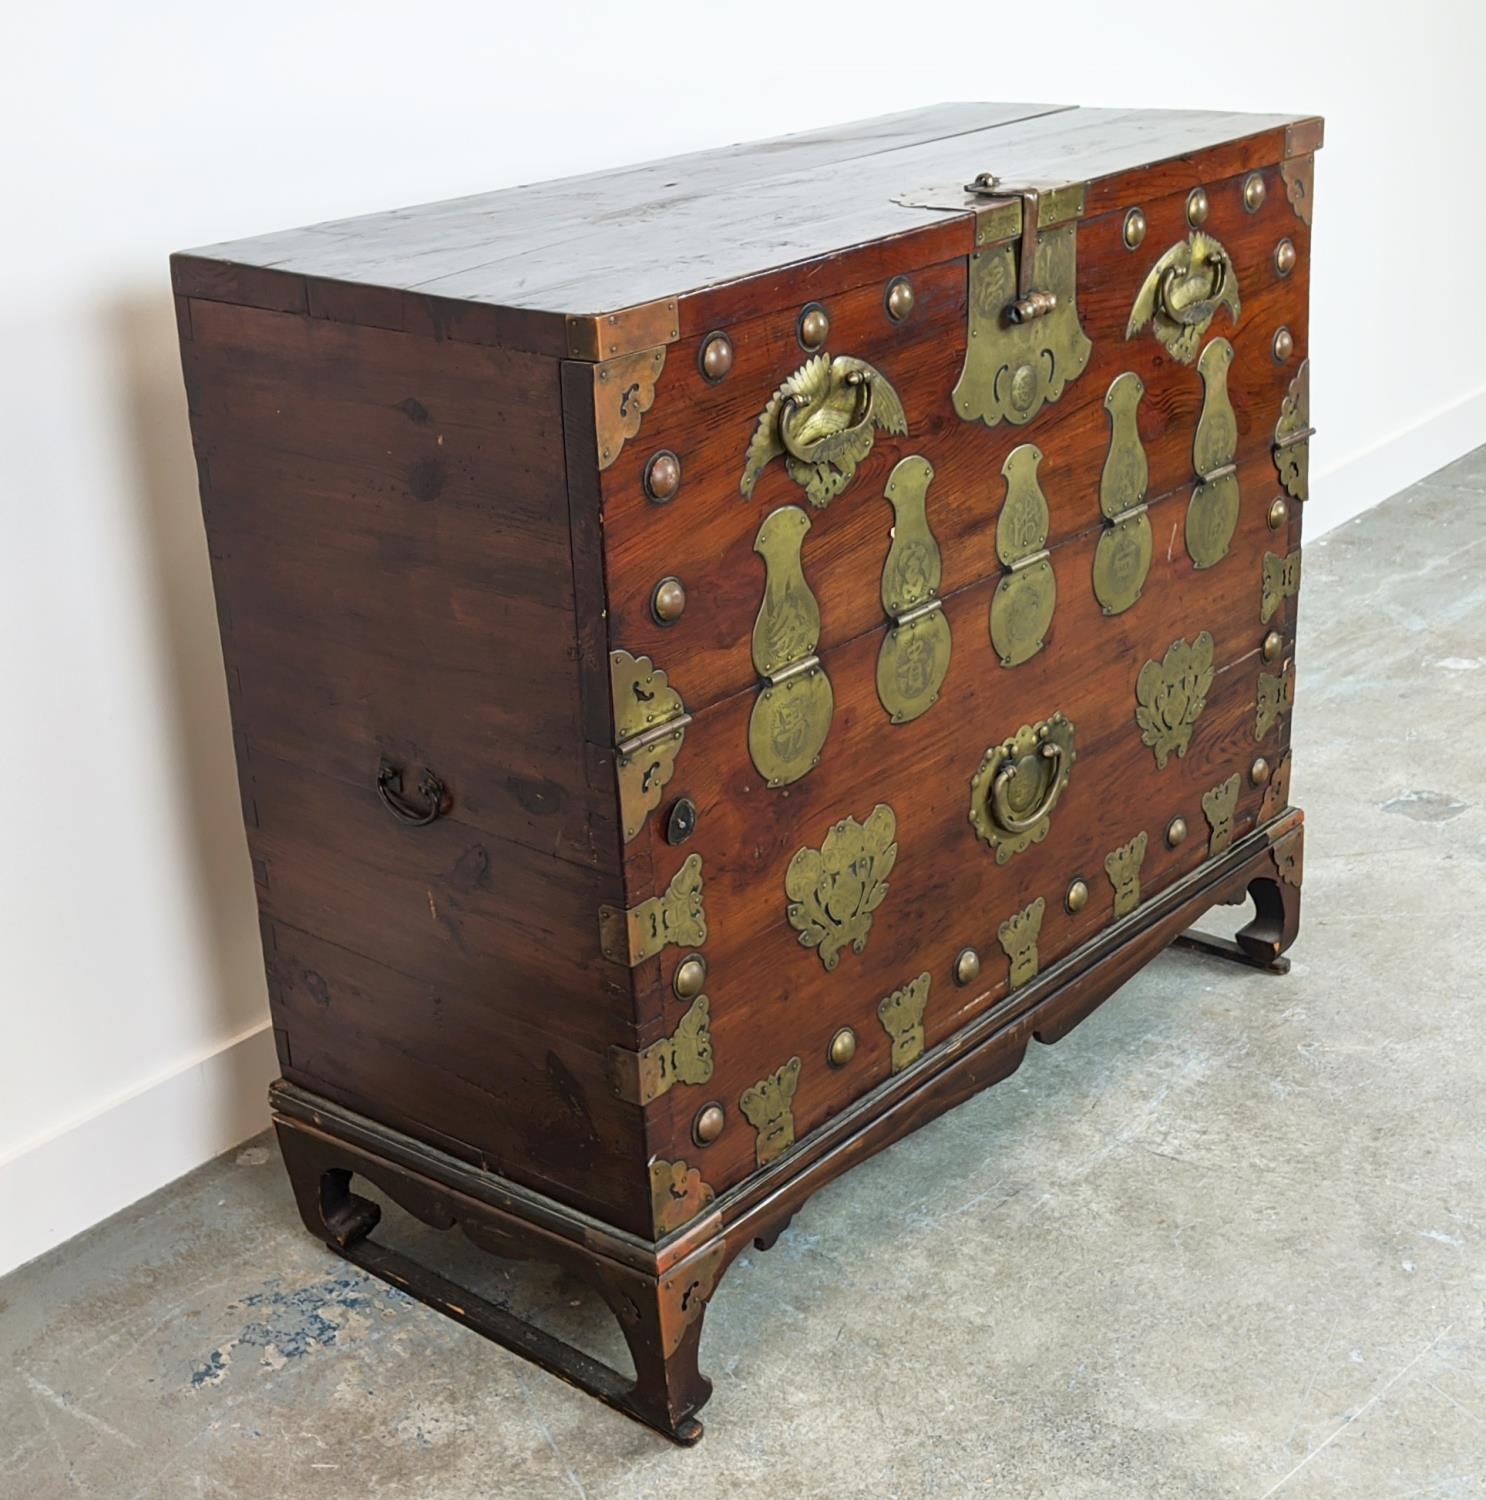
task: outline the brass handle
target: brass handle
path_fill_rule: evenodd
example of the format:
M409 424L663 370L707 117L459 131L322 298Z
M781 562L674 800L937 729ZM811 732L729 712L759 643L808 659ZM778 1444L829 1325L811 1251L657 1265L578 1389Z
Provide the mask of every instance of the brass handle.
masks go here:
M398 820L410 826L425 826L432 823L444 812L447 799L447 789L439 778L425 767L419 782L418 793L428 805L420 807L404 798L402 794L402 772L384 760L379 768L376 784L380 800Z
M1161 311L1170 321L1185 326L1204 325L1211 321L1219 306L1230 299L1229 287L1232 268L1227 252L1215 241L1208 239L1207 254L1199 261L1188 256L1186 264L1169 265L1160 276L1158 294Z
M1068 780L1064 745L1048 740L1037 751L1038 758L1049 763L1044 795L1034 809L1024 816L1018 816L1011 805L1009 793L1011 784L1025 765L1025 761L1007 760L993 779L990 796L990 811L996 824L1010 834L1019 835L1030 831L1053 810Z
M778 419L779 439L786 452L801 463L815 464L833 461L836 456L859 446L863 435L869 440L875 401L875 385L871 368L841 369L839 361L831 366L829 383L824 394L814 401L792 393L782 401Z

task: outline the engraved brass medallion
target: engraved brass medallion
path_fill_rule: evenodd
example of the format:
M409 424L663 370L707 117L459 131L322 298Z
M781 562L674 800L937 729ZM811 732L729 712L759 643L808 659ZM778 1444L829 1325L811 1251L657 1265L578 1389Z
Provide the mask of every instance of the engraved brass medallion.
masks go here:
M1055 300L1051 311L1027 321L1014 322L1009 312L1018 299L1018 244L1012 243L974 252L969 259L969 323L965 363L952 395L960 418L993 427L1003 420L1022 426L1033 419L1045 403L1058 401L1067 383L1077 378L1087 366L1092 346L1080 326L1076 298L1077 225L1072 223L1038 233L1034 278Z
M612 698L616 739L616 765L622 826L626 842L635 839L649 814L658 804L665 786L671 781L690 718L679 693L669 685L665 671L655 668L650 658L619 650L610 653Z
M702 1180L700 1171L683 1160L673 1162L658 1158L651 1162L649 1168L653 1224L658 1237L678 1229L695 1218L715 1200L714 1190Z
M755 1152L757 1166L763 1167L787 1151L795 1140L792 1103L801 1069L801 1059L796 1055L771 1074L744 1091L740 1098L741 1111L757 1133Z
M892 624L879 651L876 676L878 695L894 724L916 720L937 701L949 665L952 642L949 625L938 596L942 573L941 552L926 519L926 497L933 470L927 460L914 454L897 463L884 492L894 511L895 523L882 577L882 602Z
M1021 444L1008 455L1002 470L1008 489L997 523L997 553L1006 570L995 590L989 610L989 635L1004 667L1015 667L1042 651L1056 605L1056 581L1046 548L1050 527L1049 507L1036 476L1043 454L1034 444Z
M901 401L891 384L871 365L859 359L822 353L808 360L779 387L761 414L747 453L739 491L750 499L761 471L777 457L784 456L789 477L805 490L808 501L821 509L842 492L873 447L876 429L903 436L908 429Z
M1292 709L1294 700L1294 672L1293 663L1287 662L1279 674L1260 673L1258 680L1255 737L1260 740L1273 728L1282 714Z
M1149 473L1147 459L1139 434L1136 414L1146 386L1133 371L1125 371L1112 382L1104 402L1110 421L1109 449L1101 476L1100 503L1106 523L1096 545L1093 567L1093 589L1105 615L1121 614L1139 600L1153 558L1154 539L1145 504Z
M1010 988L1014 990L1031 981L1039 971L1037 944L1045 908L1045 898L1038 897L1014 916L1002 922L998 929L998 939L1010 962Z
M1149 324L1158 340L1181 362L1190 364L1195 358L1202 339L1220 308L1226 307L1235 322L1240 312L1239 283L1230 255L1216 239L1198 230L1169 248L1154 264L1136 297L1126 329L1126 339L1132 339Z
M1172 643L1161 661L1148 660L1140 671L1136 686L1137 701L1136 719L1144 743L1152 749L1159 769L1164 769L1172 752L1185 757L1194 724L1204 707L1213 679L1214 640L1209 632L1201 631L1190 644L1183 638Z
M878 803L863 824L849 816L836 823L827 834L819 850L803 847L794 854L786 873L787 917L802 946L816 949L827 971L835 970L842 952L849 943L857 954L865 948L874 913L888 893L887 880L897 856L895 813L889 805Z
M988 751L971 780L969 820L981 839L995 849L998 865L1048 836L1050 817L1066 787L1075 758L1073 724L1059 712L1035 725L1023 725L1012 737Z
M1314 434L1309 421L1309 358L1303 360L1283 399L1274 434L1273 455L1281 484L1293 498L1303 501L1308 498L1308 472L1309 440Z
M820 633L820 609L803 573L800 548L812 522L806 511L790 505L771 512L759 527L753 549L763 557L766 571L764 594L752 635L753 665L765 682L755 702L749 725L749 749L754 765L770 787L780 787L800 779L818 763L834 714L834 693L824 668L815 655Z
M1209 856L1216 856L1228 848L1232 841L1233 825L1241 783L1240 776L1236 773L1202 795L1202 807L1210 827Z
M645 1105L664 1095L676 1084L699 1084L709 1081L713 1074L713 1057L710 1028L710 1008L707 996L699 994L683 1016L674 1033L635 1053L616 1047L609 1049L617 1093L631 1102Z
M931 973L925 972L879 1001L878 1016L890 1039L892 1072L897 1073L915 1061L924 1052L925 1038L923 1022L931 981Z
M1235 353L1229 340L1218 337L1203 349L1198 367L1204 383L1204 399L1194 438L1193 461L1199 480L1190 499L1185 526L1185 544L1196 568L1212 567L1227 555L1240 510L1240 488L1234 465L1237 448L1237 424L1227 387L1227 376Z
M1140 871L1148 845L1148 834L1143 831L1125 844L1110 852L1105 859L1105 868L1114 890L1114 915L1120 917L1129 914L1139 905L1141 893Z
M1277 611L1284 599L1297 597L1300 584L1302 553L1298 548L1284 557L1267 552L1263 557L1260 618L1261 623L1267 623Z
M703 908L702 859L699 853L686 858L664 894L650 898L625 911L605 904L599 911L601 949L607 959L634 967L671 945L691 947L701 945L708 935Z

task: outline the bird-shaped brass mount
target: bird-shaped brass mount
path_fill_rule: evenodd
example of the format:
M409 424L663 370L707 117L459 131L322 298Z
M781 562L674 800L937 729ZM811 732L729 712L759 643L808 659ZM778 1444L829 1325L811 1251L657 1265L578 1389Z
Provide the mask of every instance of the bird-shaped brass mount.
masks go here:
M1166 251L1150 270L1135 300L1126 331L1126 339L1133 338L1150 323L1157 338L1179 360L1190 365L1195 359L1202 339L1220 308L1226 306L1235 322L1241 312L1238 281L1231 257L1217 240L1203 232L1195 232Z
M759 475L774 458L784 455L791 480L803 487L812 506L823 508L840 494L872 449L877 428L898 436L908 433L902 402L891 384L873 366L857 358L822 353L809 359L778 388L763 411L748 449L740 489L744 498L751 498Z

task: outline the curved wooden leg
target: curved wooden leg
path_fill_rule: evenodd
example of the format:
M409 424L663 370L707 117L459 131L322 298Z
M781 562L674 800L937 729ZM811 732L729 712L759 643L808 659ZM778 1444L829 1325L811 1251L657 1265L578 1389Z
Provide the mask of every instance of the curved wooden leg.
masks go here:
M1255 904L1255 917L1237 932L1233 940L1219 938L1191 929L1178 936L1172 944L1278 974L1288 973L1291 964L1284 954L1298 935L1303 846L1303 827L1298 827L1274 844L1269 852L1272 867L1250 878L1247 889Z

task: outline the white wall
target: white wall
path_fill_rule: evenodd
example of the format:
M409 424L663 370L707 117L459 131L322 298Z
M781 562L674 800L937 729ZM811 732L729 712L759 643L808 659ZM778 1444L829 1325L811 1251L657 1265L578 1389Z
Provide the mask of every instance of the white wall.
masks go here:
M1486 438L1486 300L1469 292L1473 248L1486 240L1486 115L1479 76L1486 22L1476 0L1331 0L1270 10L1207 8L1212 40L1179 36L1163 54L1161 21L1099 0L1053 0L1033 11L924 1L799 10L759 4L548 5L321 3L54 4L10 11L0 75L6 229L0 232L0 722L6 807L0 844L0 1271L75 1232L258 1128L273 1067L251 884L234 783L226 703L168 296L166 255L175 248L959 97L1313 111L1329 116L1314 241L1314 535Z

